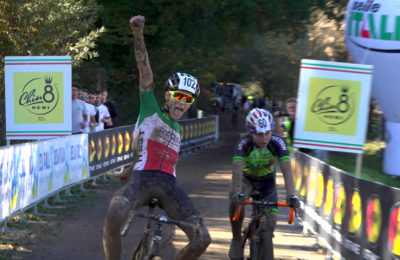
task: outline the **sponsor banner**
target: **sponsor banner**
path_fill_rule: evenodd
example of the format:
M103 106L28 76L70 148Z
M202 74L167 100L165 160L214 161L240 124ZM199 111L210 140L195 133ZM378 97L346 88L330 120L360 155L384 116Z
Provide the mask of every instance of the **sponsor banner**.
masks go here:
M371 94L377 102L384 113L385 125L386 147L384 151L383 171L388 174L400 176L400 162L398 155L400 152L400 102L397 100L400 95L400 89L399 85L400 77L398 70L400 63L400 6L398 0L349 0L345 18L346 26L345 39L348 51L354 62L373 65L374 71Z
M8 147L6 148L0 149L0 203L1 201L0 208L0 222L9 215L12 208L12 199L14 192L17 180L13 174L13 170L14 166L13 163L14 151L14 147ZM13 182L15 183L13 188Z
M303 153L295 151L292 163L296 191L303 202L299 214L302 218L335 253L346 259L400 259L400 217L399 213L400 203L400 190L374 182L358 178Z
M213 142L215 140L216 132L216 117L212 116L213 117L208 117L195 119L181 120L179 122L181 126L180 132L181 140L181 145L180 150L181 152L190 149L194 146L198 146Z
M64 172L63 181L63 185L66 185L82 181L82 180L86 180L90 178L89 167L89 156L88 141L89 139L87 134L81 134L79 135L73 135L67 138L71 141L66 144L69 144L68 151L65 162L66 167L66 171Z
M90 174L91 177L98 175L132 162L133 155L134 125L130 125L109 129L99 132L89 133L89 144L88 146Z
M374 75L373 80L372 95L384 112L386 121L399 123L400 109L398 99L400 95L400 89L398 85L400 78L398 71L398 66L400 63L400 28L399 24L400 16L400 6L398 0L349 0L345 19L346 25L345 38L348 50L354 62L366 64L374 65Z
M35 150L34 145L27 144L23 145L19 145L14 148L13 166L12 177L11 193L11 197L10 214L17 210L23 208L31 203L32 199L32 189L34 181L34 169L33 171L34 164L33 155Z
M68 185L80 182L89 178L88 151L88 139L87 135L83 134L59 138L40 142L10 146L0 150L0 222L15 212L47 197L48 195L61 190Z
M53 179L54 173L52 170L52 161L55 162L51 158L51 151L55 152L54 151L54 146L52 149L50 141L44 141L38 143L38 158L36 168L37 166L38 176L39 176L38 181L38 189L36 198L40 199L46 197L53 189Z
M71 57L67 56L5 56L5 85L6 107L6 139L47 139L71 134Z
M293 145L299 147L356 153L363 153L366 131L370 98L370 90L373 71L372 70L373 66L367 65L332 62L312 60L302 60L300 73L298 102Z

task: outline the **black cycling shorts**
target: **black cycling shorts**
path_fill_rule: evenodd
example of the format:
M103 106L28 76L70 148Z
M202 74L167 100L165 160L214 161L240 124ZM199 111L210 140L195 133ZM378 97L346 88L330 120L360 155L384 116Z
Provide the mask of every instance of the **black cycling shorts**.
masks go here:
M129 200L132 204L134 210L147 205L152 198L157 198L159 202L159 206L165 211L170 218L183 221L194 216L200 216L200 212L196 208L188 196L178 185L175 177L169 174L159 171L134 171L128 183L116 192L115 196L120 196Z
M252 178L247 176L243 176L243 185L248 188L246 188L246 192L244 193L249 196L251 192L258 191L259 195L254 197L254 199L259 200L267 200L271 202L277 202L278 197L277 196L277 192L275 183L270 181L266 181L261 178Z

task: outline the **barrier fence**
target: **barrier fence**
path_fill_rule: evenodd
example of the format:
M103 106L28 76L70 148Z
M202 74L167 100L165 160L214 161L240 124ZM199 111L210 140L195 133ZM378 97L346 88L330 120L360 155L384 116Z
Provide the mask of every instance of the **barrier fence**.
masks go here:
M400 259L400 190L395 188L359 178L349 174L308 155L296 151L292 160L292 166L296 190L302 201L300 216L303 220L304 228L310 230L318 236L332 253L344 259Z
M0 148L0 223L9 216L42 200L72 185L89 179L88 142L88 138L86 134L81 134L44 141L28 143Z
M56 195L74 185L80 184L96 178L111 170L116 169L132 162L133 150L135 146L133 137L134 131L134 125L128 125L94 133L75 135L43 141L0 147L0 224L4 222L9 218L35 205L51 196ZM218 116L212 116L204 118L181 120L181 137L182 148L180 153L184 153L200 147L204 147L215 142L218 137Z

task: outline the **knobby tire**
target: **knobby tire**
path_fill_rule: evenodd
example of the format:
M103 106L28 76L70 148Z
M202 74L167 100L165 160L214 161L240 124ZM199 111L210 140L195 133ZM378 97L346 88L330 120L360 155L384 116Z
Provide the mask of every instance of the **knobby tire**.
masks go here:
M152 224L150 233L147 235L142 234L143 237L141 239L137 246L135 246L132 252L132 260L143 260L146 255L150 253L154 231L155 226L153 225ZM162 252L168 245L170 243L173 241L175 232L175 226L166 224L162 226L162 233L166 235L169 233L168 236L163 236L161 241L159 242L159 246L158 246L161 251ZM161 259L163 258L156 256L154 256L149 259L156 260ZM146 238L144 237L147 236Z

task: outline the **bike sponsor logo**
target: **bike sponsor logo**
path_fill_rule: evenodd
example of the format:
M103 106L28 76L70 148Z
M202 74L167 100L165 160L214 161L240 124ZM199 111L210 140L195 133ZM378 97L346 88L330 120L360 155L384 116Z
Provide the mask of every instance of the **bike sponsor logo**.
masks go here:
M346 24L346 35L348 40L349 40L361 48L371 50L369 51L399 53L400 51L400 28L398 25L400 18L399 12L400 10L397 1L380 1L368 0L366 1L350 1L348 6Z
M63 112L63 93L62 89L63 83L63 72L14 72L14 95L15 123L64 123Z
M320 78L310 77L309 95L307 107L307 111L305 125L305 130L311 132L330 133L355 136L357 128L357 110L359 103L361 88L361 82L357 81L342 80L325 78Z

